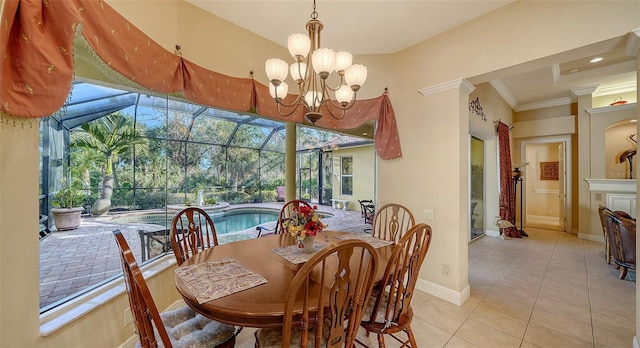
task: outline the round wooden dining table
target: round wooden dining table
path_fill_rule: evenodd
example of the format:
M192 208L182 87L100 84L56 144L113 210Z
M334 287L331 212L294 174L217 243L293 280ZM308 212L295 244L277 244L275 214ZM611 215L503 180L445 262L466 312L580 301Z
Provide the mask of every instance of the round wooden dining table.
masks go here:
M179 276L175 275L175 285L187 305L199 313L211 319L237 326L260 328L282 326L284 318L284 301L290 283L298 270L302 267L303 263L295 264L272 251L279 248L297 244L294 238L287 234L278 234L219 245L201 252L188 259L179 267L183 268L201 263L228 258L232 258L245 267L266 279L267 283L200 304ZM379 264L377 269L376 280L382 280L387 261L391 255L393 244L376 248ZM350 232L328 231L324 230L316 238L316 243L323 243L328 245L341 241L336 237ZM302 312L302 303L299 310L294 312Z

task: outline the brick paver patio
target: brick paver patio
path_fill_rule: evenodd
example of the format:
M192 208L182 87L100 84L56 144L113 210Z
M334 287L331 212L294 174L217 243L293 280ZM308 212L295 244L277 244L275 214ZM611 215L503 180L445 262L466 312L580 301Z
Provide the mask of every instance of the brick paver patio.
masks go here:
M40 308L43 309L81 291L90 289L99 283L121 274L121 267L118 249L112 234L113 230L120 229L130 246L137 260L141 263L142 257L140 240L137 229L143 226L154 226L134 223L119 223L110 221L110 217L83 217L79 229L68 231L54 231L40 242ZM349 211L344 211L327 206L320 206L319 211L333 214L334 216L323 220L329 225L328 229L359 232L364 231L364 222L359 212ZM221 244L249 238L255 238L257 232L254 228L228 235L218 230L218 237ZM282 207L282 203L234 205L233 208L248 207L273 208L278 210Z

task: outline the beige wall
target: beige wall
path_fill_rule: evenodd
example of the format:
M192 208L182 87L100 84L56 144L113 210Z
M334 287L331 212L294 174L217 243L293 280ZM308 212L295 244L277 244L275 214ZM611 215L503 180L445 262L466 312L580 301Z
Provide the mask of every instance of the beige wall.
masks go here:
M375 184L375 149L372 145L333 150L333 168L332 197L336 199L344 199L350 201L348 208L353 211L360 211L358 200L375 200L374 192ZM341 183L340 179L341 171L341 157L350 155L353 159L353 180L354 184L353 191L353 195L341 195Z
M629 164L628 160L624 159L620 163L620 157L625 151L635 149L638 145L629 139L629 135L636 135L635 139L637 140L636 126L634 122L630 122L626 120L621 123L612 125L605 130L605 150L603 159L605 164L605 178L610 179L628 179L630 172ZM637 178L638 165L638 156L632 156L633 179Z
M396 202L404 204L414 211L419 222L427 222L434 228L433 242L420 275L419 287L452 301L463 302L468 294L467 259L468 221L459 218L468 211L468 175L469 91L459 88L450 88L425 96L418 94L418 90L461 78L468 78L474 83L487 82L491 77L519 69L529 61L532 67L545 63L544 58L600 41L624 35L639 25L640 1L552 2L518 1L480 18L394 55L375 57L362 57L365 64L369 64L370 77L362 94L379 95L382 88L389 87L397 119L404 157L395 161L379 161L377 204ZM39 337L38 299L38 251L36 214L38 190L38 125L21 127L21 122L2 116L0 130L0 312L0 347L38 346L43 347L112 347L132 332L120 326L126 302L122 296L48 337ZM258 81L262 81L264 60L271 56L286 56L285 49L246 33L241 29L221 22L214 16L207 15L203 23L192 23L192 8L181 1L112 1L112 4L155 40L168 49L180 42L185 57L204 67L215 67L220 73L236 76L247 76L249 68L255 70ZM163 295L172 283L171 270L151 280ZM191 35L200 35L184 30L187 25L225 30L221 33L205 32L197 42ZM423 209L434 209L434 220L423 220ZM451 273L445 277L440 271L444 262L450 266ZM256 45L244 45L245 39ZM156 291L153 296L163 296ZM161 308L169 303L158 304Z

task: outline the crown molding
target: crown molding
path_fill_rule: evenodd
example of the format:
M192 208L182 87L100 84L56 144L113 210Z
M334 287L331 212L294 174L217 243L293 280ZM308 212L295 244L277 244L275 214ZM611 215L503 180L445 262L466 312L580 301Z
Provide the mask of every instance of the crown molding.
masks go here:
M518 105L514 110L517 112L532 110L564 105L572 104L572 98L568 97L564 97L566 98L561 98L550 100L532 103L528 104Z
M556 83L561 79L561 75L560 66L559 64L552 64L551 67L553 79L554 83Z
M607 106L595 108L591 108L585 109L589 114L608 113L606 112L634 109L637 107L637 103L628 103L626 104L619 105L613 106Z
M636 62L632 60L620 63L606 66L599 68L585 70L570 74L566 74L559 77L558 81L565 81L574 79L579 78L588 78L588 77L600 75L604 73L611 75L616 74L630 72L636 70Z
M517 104L517 100L515 98L508 89L501 79L495 79L490 81L491 86L492 86L509 106L513 109L515 108Z
M637 89L637 82L630 82L628 83L619 85L604 87L599 87L593 94L594 97L603 96L614 94L624 93L634 91Z
M592 86L588 86L571 89L571 92L573 97L577 97L585 95L589 95L592 94L598 89L599 85L590 85Z
M461 89L464 93L470 94L476 87L467 80L461 78L436 85L418 90L419 93L425 96L435 94L449 90L456 89Z
M637 28L632 30L630 34L625 47L625 51L628 55L632 56L636 56L640 47L640 28Z

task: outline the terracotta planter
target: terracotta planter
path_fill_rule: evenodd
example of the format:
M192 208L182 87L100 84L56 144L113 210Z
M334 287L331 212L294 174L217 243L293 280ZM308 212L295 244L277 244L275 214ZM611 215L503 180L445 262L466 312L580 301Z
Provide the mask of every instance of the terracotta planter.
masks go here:
M76 207L74 208L52 208L51 211L52 212L56 229L60 231L68 230L72 230L78 228L80 224L81 213L85 209L82 207Z

